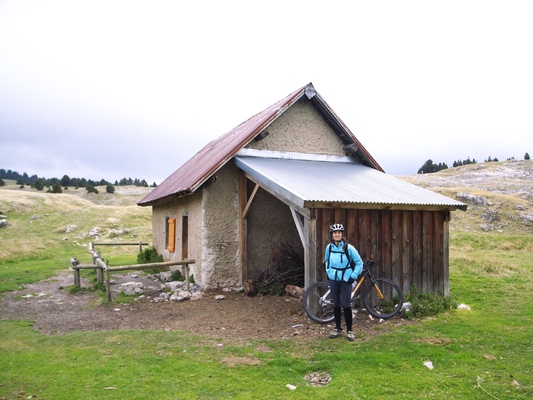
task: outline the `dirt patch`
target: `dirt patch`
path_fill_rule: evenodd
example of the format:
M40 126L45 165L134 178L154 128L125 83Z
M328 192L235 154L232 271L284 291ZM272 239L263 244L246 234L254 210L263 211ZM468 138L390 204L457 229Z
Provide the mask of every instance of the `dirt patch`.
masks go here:
M31 284L22 290L5 293L0 302L1 320L32 320L37 331L50 335L61 334L78 331L91 331L127 329L184 330L205 338L218 339L235 344L250 339L283 339L296 338L309 339L327 336L332 326L316 324L306 317L300 300L289 296L263 296L249 297L244 294L215 292L205 293L202 299L194 301L190 300L178 303L141 301L128 304L103 303L100 295L92 292L80 292L72 295L67 288L73 285L73 276L71 272L65 272L52 279ZM360 312L355 319L354 330L357 340L363 340L371 336L388 331L397 325L411 323L398 317L384 322L369 319L365 313ZM151 297L157 295L158 284L143 275L114 275L117 284L113 286L113 297L118 294L120 281L142 281ZM214 299L217 294L224 294L225 300ZM87 282L81 286L90 286Z

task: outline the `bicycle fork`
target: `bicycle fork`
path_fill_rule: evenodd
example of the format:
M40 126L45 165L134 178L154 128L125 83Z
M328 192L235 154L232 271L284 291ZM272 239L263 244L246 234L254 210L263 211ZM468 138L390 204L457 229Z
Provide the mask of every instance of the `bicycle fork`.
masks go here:
M381 291L378 285L372 280L372 283L377 293L378 297L382 300L384 300L384 296Z

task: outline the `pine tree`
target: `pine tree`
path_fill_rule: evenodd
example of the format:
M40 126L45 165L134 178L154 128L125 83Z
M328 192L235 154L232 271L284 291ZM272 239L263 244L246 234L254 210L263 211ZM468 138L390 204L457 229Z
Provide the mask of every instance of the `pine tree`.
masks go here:
M42 191L44 188L44 184L42 180L41 179L37 179L33 186L36 190Z
M62 189L60 183L56 181L56 182L53 183L51 192L54 193L62 193Z

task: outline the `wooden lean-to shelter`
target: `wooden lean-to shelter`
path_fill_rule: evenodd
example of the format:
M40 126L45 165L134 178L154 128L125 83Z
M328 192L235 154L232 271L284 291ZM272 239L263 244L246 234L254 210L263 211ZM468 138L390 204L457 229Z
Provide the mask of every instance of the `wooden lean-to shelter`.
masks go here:
M319 94L310 82L207 145L137 204L153 208L153 244L166 260L196 259L191 272L198 283L205 288L240 286L247 279L253 279L269 268L281 243L301 255L305 286L323 278L323 250L329 239L328 226L336 222L344 223L347 240L354 244L363 258L373 258L376 262L376 274L394 279L407 291L414 284L425 292L449 294L449 229L450 213L456 209L467 210L463 203L408 183L387 174Z

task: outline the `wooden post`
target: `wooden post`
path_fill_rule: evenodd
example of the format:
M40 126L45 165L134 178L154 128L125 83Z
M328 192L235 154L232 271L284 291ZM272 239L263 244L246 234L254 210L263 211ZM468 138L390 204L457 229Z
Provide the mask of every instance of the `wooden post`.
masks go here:
M97 268L96 270L97 278L98 283L101 284L103 283L103 272L101 268Z
M80 276L80 272L78 268L76 268L79 264L79 260L76 259L76 258L72 258L70 259L72 267L74 271L74 285L78 287L80 287L81 281Z
M187 264L185 264L185 287L186 291L189 291L189 265Z
M114 267L110 267L101 259L100 252L94 252L94 243L90 242L89 247L89 251L93 257L93 265L79 265L79 261L76 259L71 259L74 271L74 277L75 283L79 286L81 285L80 274L80 269L96 269L99 283L103 283L103 274L105 270L106 292L108 302L112 302L110 278L110 273L115 271L134 270L139 270L149 268L165 267L175 265L185 265L186 285L186 289L188 292L190 286L189 277L189 264L195 264L195 259L187 260L162 262L130 265L126 265ZM138 242L140 243L115 243L118 244L138 245L141 252L143 245L148 245L148 243ZM98 243L101 245L112 245L112 243Z
M307 284L311 284L317 281L317 273L318 269L317 260L317 240L316 238L317 234L316 225L317 221L316 218L316 214L313 209L310 219L304 218L304 222L306 238L307 254L307 258L304 269L305 271L305 278L306 288L308 287Z
M78 287L78 289L81 285L80 270L78 268L74 268L74 285Z
M111 295L110 282L110 277L109 268L106 268L106 291L108 303L112 301Z

